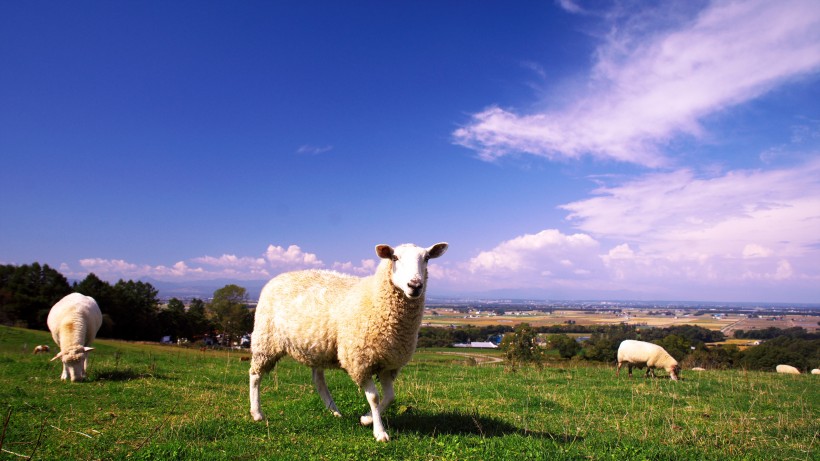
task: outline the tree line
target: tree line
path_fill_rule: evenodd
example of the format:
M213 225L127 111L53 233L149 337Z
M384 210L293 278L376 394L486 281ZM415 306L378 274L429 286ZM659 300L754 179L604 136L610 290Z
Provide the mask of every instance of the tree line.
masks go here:
M95 298L103 314L103 324L98 336L108 338L157 341L164 336L193 340L220 333L233 340L253 329L253 311L249 309L246 289L236 285L228 285L215 291L211 300L193 299L186 305L175 297L163 306L158 299L158 292L149 282L120 280L112 285L91 273L82 280L71 284L58 270L35 262L29 266L0 265L0 324L45 330L49 310L62 297L72 292L78 292ZM658 343L686 367L772 369L778 364L785 363L806 370L820 366L820 335L798 327L785 329L773 327L749 331L737 330L735 337L766 340L760 345L741 350L735 346L707 347L706 343L725 341L724 333L690 325L650 329L629 325L596 326L576 325L560 325L533 327L523 322L516 327L497 325L477 327L465 326L455 328L421 327L418 340L418 347L449 347L454 344L503 338L502 346L511 361L543 361L548 359L547 350L556 350L560 357L603 362L614 362L619 343L628 338ZM589 338L580 343L568 334L588 334ZM546 336L546 345L538 342L538 335Z
M228 285L215 291L212 299L208 303L200 299L192 299L187 307L180 299L172 298L165 306L160 303L158 292L149 282L120 280L113 285L90 273L82 280L70 284L62 274L53 268L35 262L30 265L0 265L0 324L43 330L47 329L46 320L51 307L64 296L75 291L94 298L103 314L103 324L97 336L107 338L157 341L164 336L194 340L209 335L223 334L232 339L252 330L253 322L253 311L249 309L246 289L235 285Z

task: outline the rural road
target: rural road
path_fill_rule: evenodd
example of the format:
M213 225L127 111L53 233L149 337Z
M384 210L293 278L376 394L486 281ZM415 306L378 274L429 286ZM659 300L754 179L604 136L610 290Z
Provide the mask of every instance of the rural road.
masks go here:
M438 352L438 354L447 355L452 355L470 358L472 358L476 360L477 365L481 365L497 363L505 361L501 358L491 356L482 354L475 354L456 352Z

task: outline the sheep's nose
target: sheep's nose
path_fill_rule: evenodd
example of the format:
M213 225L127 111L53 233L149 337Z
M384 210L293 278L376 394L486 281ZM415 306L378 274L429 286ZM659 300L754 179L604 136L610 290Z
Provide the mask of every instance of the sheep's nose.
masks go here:
M408 282L408 287L416 291L420 290L424 284L420 281L415 279Z

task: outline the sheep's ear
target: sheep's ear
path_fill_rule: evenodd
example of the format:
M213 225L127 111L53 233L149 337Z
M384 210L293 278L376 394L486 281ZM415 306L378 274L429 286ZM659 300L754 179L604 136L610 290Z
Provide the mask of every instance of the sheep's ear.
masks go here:
M63 355L62 351L60 352L53 357L50 361L52 361L56 360L62 356Z
M89 352L94 350L94 348L90 347L84 347L84 352Z
M445 253L448 248L448 243L442 242L434 245L427 249L428 256L430 259L437 258L441 256Z
M394 254L393 248L388 245L384 244L379 244L381 245L376 245L375 249L376 253L380 258L385 259L391 259Z

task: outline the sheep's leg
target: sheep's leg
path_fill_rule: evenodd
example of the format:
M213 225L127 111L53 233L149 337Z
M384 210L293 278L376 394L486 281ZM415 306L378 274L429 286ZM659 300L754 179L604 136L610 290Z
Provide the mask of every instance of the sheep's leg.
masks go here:
M327 409L328 409L337 417L342 417L327 387L324 375L324 370L319 368L313 368L312 373L313 381L320 396Z
M254 421L260 421L265 418L264 414L261 410L260 398L260 394L259 390L262 377L272 369L281 356L279 355L272 357L253 355L249 372L249 388L250 412Z
M379 380L382 385L382 398L379 404L379 413L384 414L389 405L394 401L395 395L393 386L393 382L397 375L397 371L393 370L394 371L386 371L379 374ZM362 425L370 425L373 421L372 412L369 412L362 416L360 420Z
M623 364L623 362L618 362L617 364L616 377L619 377L620 370Z
M384 414L387 408L391 405L395 398L393 383L397 375L397 371L389 371L379 374L379 378L382 385L382 399L379 408L380 414Z
M630 362L630 364L628 364L628 377L631 378L632 378L632 374L633 366Z
M379 397L377 388L372 378L367 378L361 387L364 389L365 395L370 406L371 410L373 429L373 433L376 440L381 442L385 442L389 441L389 437L384 429L379 408ZM362 417L361 422L365 425L365 417Z
M64 362L61 364L63 365L63 369L61 377L61 380L67 380L69 379L69 375L68 368Z
M265 418L264 414L261 410L259 390L262 375L258 374L250 373L250 412L254 421L260 421Z

